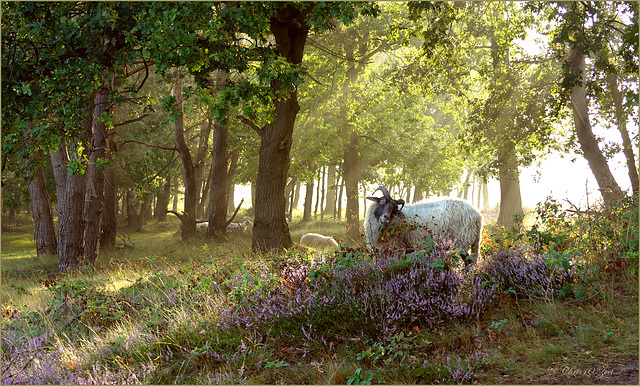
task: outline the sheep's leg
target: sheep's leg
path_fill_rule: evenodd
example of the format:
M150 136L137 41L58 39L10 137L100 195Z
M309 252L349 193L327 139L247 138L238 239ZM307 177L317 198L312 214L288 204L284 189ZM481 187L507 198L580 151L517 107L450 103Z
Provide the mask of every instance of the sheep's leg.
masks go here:
M478 240L472 244L471 249L471 256L473 263L476 263L479 255L479 247L480 241Z

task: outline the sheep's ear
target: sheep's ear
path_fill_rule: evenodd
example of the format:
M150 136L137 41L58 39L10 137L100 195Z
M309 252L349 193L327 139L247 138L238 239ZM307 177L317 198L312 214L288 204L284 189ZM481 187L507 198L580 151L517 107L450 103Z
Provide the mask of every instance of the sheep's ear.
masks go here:
M365 198L369 199L368 200L374 201L378 203L379 203L382 198L383 197L373 197L369 196Z
M399 199L395 201L399 205L403 205L397 210L401 211L405 204L404 200L400 199Z

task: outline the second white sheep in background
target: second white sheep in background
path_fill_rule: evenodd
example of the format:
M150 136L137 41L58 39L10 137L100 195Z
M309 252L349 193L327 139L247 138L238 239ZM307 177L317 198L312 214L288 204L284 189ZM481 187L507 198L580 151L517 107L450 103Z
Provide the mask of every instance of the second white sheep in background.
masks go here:
M322 250L328 249L332 251L338 249L339 247L338 243L330 236L326 236L316 233L307 233L300 238L300 244L306 246Z
M382 191L384 197L366 197L374 202L368 207L364 222L365 234L368 247L373 250L379 246L382 230L392 225L400 225L404 223L415 228L408 231L400 236L393 246L397 247L412 248L419 244L427 235L436 236L443 235L452 239L456 248L464 254L471 248L471 257L474 263L477 261L481 239L483 220L482 215L472 206L464 200L448 198L443 198L420 202L406 206L403 199L392 199L386 187L380 186L377 190Z
M228 231L237 231L248 232L253 227L253 223L248 220L243 221L245 222L239 223L230 223L227 228Z

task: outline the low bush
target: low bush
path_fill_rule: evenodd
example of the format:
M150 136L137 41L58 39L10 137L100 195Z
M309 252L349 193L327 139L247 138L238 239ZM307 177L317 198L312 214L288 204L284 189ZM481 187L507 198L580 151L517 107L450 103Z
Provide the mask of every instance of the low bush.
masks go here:
M545 255L536 253L524 248L517 247L512 249L504 248L492 255L485 258L481 265L481 270L495 281L503 292L515 292L516 296L543 299L550 299L561 296L566 296L567 289L574 281L576 274L576 267L571 265L565 260L560 265Z
M232 304L223 314L219 326L224 329L234 328L256 331L259 335L296 336L311 343L330 337L357 337L377 339L393 336L403 329L418 325L433 327L453 318L476 318L483 312L494 297L493 286L467 268L452 268L454 255L445 248L436 248L430 253L421 251L398 257L381 255L375 260L357 258L365 252L358 250L340 251L326 262L292 263L282 265L279 274L267 269L257 277L245 273L228 282Z

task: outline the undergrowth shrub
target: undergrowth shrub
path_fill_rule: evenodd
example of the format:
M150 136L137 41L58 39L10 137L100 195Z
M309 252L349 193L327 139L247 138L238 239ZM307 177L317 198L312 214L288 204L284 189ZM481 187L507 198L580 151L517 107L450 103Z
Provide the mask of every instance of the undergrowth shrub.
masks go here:
M367 256L363 250L351 249L340 251L327 261L306 263L294 262L281 265L280 273L267 269L256 277L245 272L228 282L231 306L223 312L219 325L223 330L235 328L254 331L262 337L267 335L300 337L309 342L348 337L365 337L379 339L395 335L402 329L417 325L432 327L453 318L474 318L483 312L494 297L493 286L466 268L451 268L453 255L445 248L435 248L431 253L421 251L402 256L380 256L375 260L358 258Z
M561 296L566 296L569 286L574 282L576 267L569 264L565 261L560 265L545 255L535 253L528 249L518 247L511 249L502 249L490 256L486 256L479 268L495 281L503 292L515 291L517 296L542 299L550 299Z
M37 337L24 337L8 336L3 334L2 346L1 371L2 384L21 384L32 385L55 384L92 384L96 385L121 384L136 384L145 383L156 367L151 360L142 362L135 366L127 366L115 367L103 364L96 361L90 362L76 357L72 359L56 346L48 334L44 334Z

